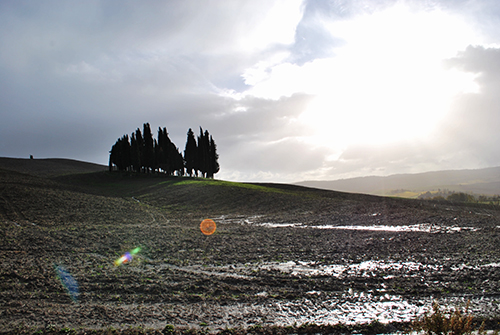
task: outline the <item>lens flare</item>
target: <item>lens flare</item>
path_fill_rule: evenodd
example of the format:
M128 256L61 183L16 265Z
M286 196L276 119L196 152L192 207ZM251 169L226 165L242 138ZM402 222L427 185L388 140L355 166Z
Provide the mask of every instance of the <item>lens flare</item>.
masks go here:
M73 302L77 302L79 295L78 283L76 281L64 267L59 265L60 266L55 266L55 270L58 278L65 289L69 295Z
M129 263L132 261L133 257L133 255L137 254L140 250L140 247L136 247L136 248L129 252L127 252L121 257L114 262L115 266L118 266L122 264Z
M213 220L209 219L206 219L202 221L200 225L201 232L205 235L210 235L214 233L216 229L216 224Z

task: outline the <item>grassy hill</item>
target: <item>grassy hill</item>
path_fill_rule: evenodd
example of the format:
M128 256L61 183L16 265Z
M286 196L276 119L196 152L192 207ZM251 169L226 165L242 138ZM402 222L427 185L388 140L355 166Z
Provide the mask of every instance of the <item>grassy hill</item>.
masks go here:
M298 221L317 220L317 214L332 216L328 221L339 220L353 214L380 212L381 208L393 212L402 209L436 206L423 202L389 198L363 194L341 192L288 184L230 182L221 180L185 177L172 177L163 175L108 172L104 166L79 161L60 159L45 159L37 160L0 158L0 170L5 181L10 179L7 188L12 187L13 194L19 191L20 185L24 187L22 195L14 197L21 207L24 198L25 206L30 207L37 202L46 202L45 206L50 206L51 200L43 201L48 195L73 194L67 197L67 204L61 205L69 210L74 206L84 207L86 202L94 203L97 196L103 204L107 202L122 201L145 204L158 210L177 215L256 215L293 216ZM370 178L359 178L358 185L367 180L366 187L370 187ZM74 204L77 197L80 204ZM3 194L7 190L4 185ZM26 189L31 190L26 194Z
M80 213L88 213L92 207L121 208L120 211L112 210L114 217L121 221L128 221L138 216L134 209L137 205L179 217L234 215L248 216L265 215L279 221L287 220L291 217L297 222L309 222L321 220L328 222L339 222L352 215L369 215L385 209L392 212L400 208L414 208L425 205L419 202L365 195L331 191L287 184L257 183L241 183L210 179L108 172L102 166L70 160L24 160L2 159L4 169L0 169L4 183L3 189L4 199L10 198L9 202L17 205L17 212L32 211L34 206L53 209L54 205L60 208L57 212L71 216L76 207ZM111 216L104 214L105 221Z
M93 173L58 177L54 179L58 182L81 192L111 197L132 198L165 211L179 213L209 213L213 215L238 214L264 214L295 213L319 210L334 203L338 203L345 200L345 204L362 200L378 201L378 198L314 189L295 185L260 183L240 183L211 179L182 177L170 177L159 175L143 175L120 173L97 172Z

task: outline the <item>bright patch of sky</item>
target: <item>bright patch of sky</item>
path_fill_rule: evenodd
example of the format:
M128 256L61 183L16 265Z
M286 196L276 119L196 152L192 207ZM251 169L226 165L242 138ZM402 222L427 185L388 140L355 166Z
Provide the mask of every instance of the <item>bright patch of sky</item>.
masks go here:
M344 42L337 47L331 47L331 57L316 59L300 65L289 61L291 53L285 52L277 53L245 70L242 76L249 87L245 92L236 94L235 98L248 95L265 99L277 99L290 96L295 93L305 93L315 96L304 112L296 119L310 129L310 134L303 139L316 146L327 146L339 152L350 144L383 144L388 142L427 136L447 113L454 97L460 93L478 92L479 88L475 80L476 74L445 67L442 61L455 55L469 45L481 43L481 36L460 18L439 10L413 12L407 5L400 3L376 13L363 13L342 21L321 17L321 25L334 39Z

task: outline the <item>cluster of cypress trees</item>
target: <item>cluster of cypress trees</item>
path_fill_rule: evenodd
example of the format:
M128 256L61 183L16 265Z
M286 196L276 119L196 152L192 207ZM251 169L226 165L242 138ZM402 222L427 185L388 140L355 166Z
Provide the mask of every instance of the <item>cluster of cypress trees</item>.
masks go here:
M129 137L127 134L117 140L115 144L111 147L109 162L109 170L112 171L115 167L120 171L129 171L149 173L164 173L168 175L173 175L182 176L186 174L212 178L220 169L215 141L206 129L204 132L200 126L200 135L196 138L191 128L188 130L184 156L170 139L166 128L159 127L157 139L154 140L149 123L144 123L142 133L139 128Z

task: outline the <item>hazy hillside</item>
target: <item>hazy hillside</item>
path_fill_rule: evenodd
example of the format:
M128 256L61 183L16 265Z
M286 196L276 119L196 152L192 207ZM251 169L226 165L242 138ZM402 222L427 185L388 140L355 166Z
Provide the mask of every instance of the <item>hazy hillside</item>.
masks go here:
M384 177L379 177L375 176L336 180L332 181L305 181L297 183L299 185L324 189L348 192L372 194L377 195L405 195L401 190L411 191L406 193L411 196L419 195L418 193L440 189L447 189L451 191L472 193L490 195L500 194L500 167L472 170L454 170L430 172L415 174L401 174Z
M12 158L0 157L0 169L9 170L38 176L51 177L70 174L75 174L102 171L106 170L107 166L75 160L53 158L47 159L32 159Z

